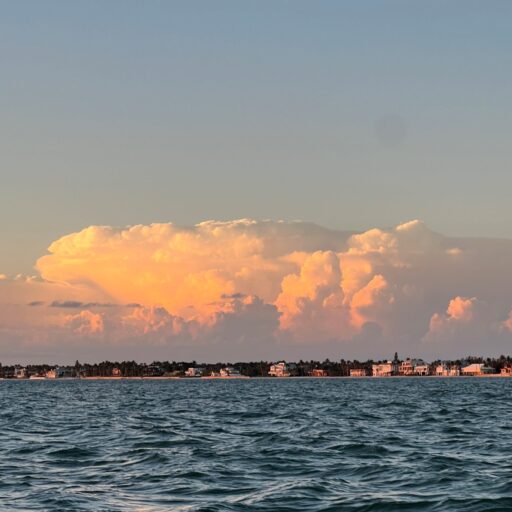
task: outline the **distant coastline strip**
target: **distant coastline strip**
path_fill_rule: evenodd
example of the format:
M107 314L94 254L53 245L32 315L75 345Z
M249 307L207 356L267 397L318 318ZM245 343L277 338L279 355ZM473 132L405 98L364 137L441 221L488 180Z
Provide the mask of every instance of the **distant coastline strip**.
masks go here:
M29 364L0 365L0 379L7 380L103 379L119 379L123 378L138 379L239 379L268 377L279 378L304 377L324 378L343 377L359 378L368 377L419 377L512 376L512 356L502 356L495 358L469 357L464 359L448 361L439 360L427 363L421 359L407 358L401 361L396 353L393 360L379 361L368 360L364 362L339 360L309 361L290 362L282 361L271 363L265 361L255 362L221 363L212 364L208 363L156 361L150 364L131 361L115 362L105 361L93 364L77 362L73 365Z

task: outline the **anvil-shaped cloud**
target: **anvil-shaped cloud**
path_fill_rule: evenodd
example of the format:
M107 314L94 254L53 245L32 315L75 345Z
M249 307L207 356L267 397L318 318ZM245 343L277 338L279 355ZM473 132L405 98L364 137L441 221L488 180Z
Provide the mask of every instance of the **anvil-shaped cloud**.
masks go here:
M95 357L114 355L119 359L126 356L193 357L207 360L307 356L339 356L379 357L400 349L414 355L461 355L476 351L488 353L507 351L512 344L510 313L512 305L512 273L509 268L512 254L512 240L449 238L431 231L422 222L414 220L389 229L373 229L360 233L340 232L303 222L278 222L241 219L227 222L208 221L189 228L166 223L117 228L96 225L60 238L49 246L49 253L37 260L37 278L0 278L0 345L11 355L70 357L79 354Z

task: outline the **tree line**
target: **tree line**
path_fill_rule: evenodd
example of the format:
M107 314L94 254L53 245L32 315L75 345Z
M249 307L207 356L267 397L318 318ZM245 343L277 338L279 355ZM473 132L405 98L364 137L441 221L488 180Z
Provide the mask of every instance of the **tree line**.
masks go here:
M155 361L150 364L133 361L105 361L98 363L82 363L78 361L73 365L65 367L67 371L66 376L83 377L105 377L118 376L127 377L174 376L179 377L184 376L187 369L193 367L202 369L205 376L226 367L235 367L243 376L254 377L267 377L272 361L202 363L194 361ZM369 359L365 361L341 359L337 361L326 360L301 360L290 364L290 372L292 376L309 376L313 370L324 370L327 376L349 376L352 369L364 369L370 376L373 365L384 361ZM483 363L498 373L503 367L512 366L512 357L502 355L496 358L473 356L455 360L436 360L429 364L432 374L439 364L443 363L449 366L462 366L474 363ZM31 364L23 366L27 376L42 376L59 365L41 364ZM0 377L5 378L14 377L21 365L0 365ZM403 361L397 358L398 363Z

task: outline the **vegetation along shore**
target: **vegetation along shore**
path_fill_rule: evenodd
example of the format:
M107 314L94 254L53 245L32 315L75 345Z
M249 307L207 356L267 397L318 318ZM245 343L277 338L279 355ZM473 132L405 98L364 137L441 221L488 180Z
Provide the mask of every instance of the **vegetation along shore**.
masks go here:
M455 360L436 360L428 363L420 359L405 358L401 360L396 353L393 359L376 361L370 359L366 361L346 360L332 361L328 359L292 362L280 361L275 362L261 361L253 362L199 363L195 361L155 361L150 364L133 361L90 363L82 363L78 361L73 365L37 364L28 364L0 365L0 379L33 380L74 379L119 379L123 378L136 379L232 379L264 377L286 378L295 377L400 377L436 376L441 377L476 376L512 376L512 357L503 355L497 358L470 356Z

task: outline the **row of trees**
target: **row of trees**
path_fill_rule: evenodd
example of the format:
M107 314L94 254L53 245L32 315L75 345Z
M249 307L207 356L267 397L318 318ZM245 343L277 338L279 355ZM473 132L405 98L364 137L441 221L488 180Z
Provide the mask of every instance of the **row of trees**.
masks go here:
M126 377L165 376L184 376L187 369L191 367L201 367L206 375L212 372L219 372L221 368L231 366L237 369L243 375L251 377L260 377L267 376L272 363L267 361L249 362L237 362L199 363L195 361L184 361L180 362L158 361L148 364L131 361L114 362L108 361L92 364L83 364L76 360L75 365L66 367L66 375L71 376L96 377L107 377L115 375ZM326 359L322 361L306 361L302 360L295 362L291 374L297 376L308 376L315 369L324 370L328 376L349 376L351 369L364 369L371 375L372 364L382 362L371 360L363 361L342 359L338 361L333 361ZM512 365L512 357L503 355L498 358L488 358L469 356L463 359L448 361L435 360L430 365L433 373L436 366L442 362L451 365L462 366L473 363L482 363L494 369L496 373L500 373L501 368ZM26 365L25 370L25 376L36 375L44 375L57 365L41 364L39 365ZM0 366L0 376L4 378L14 377L20 365ZM396 354L395 361L401 362Z

